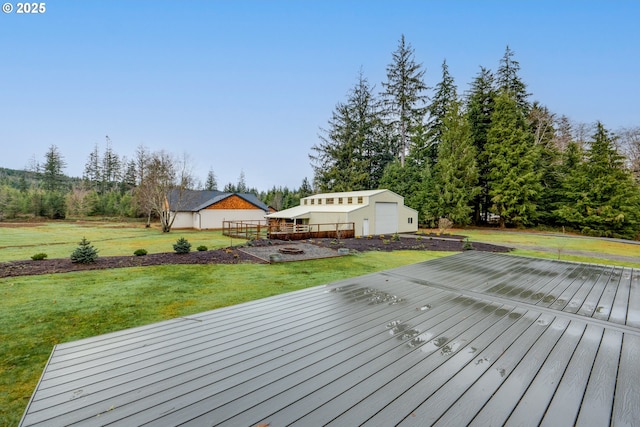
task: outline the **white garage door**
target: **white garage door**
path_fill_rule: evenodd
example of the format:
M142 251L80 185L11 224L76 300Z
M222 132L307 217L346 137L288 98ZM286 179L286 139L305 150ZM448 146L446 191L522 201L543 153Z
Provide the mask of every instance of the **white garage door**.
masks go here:
M383 202L375 202L375 234L379 235L382 234L392 234L397 232L398 216L398 207L397 203Z

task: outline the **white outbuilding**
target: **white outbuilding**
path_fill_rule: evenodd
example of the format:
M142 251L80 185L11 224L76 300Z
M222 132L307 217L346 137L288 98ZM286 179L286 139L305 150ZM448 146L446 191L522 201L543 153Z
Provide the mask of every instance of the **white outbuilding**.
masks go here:
M352 224L354 236L381 235L416 232L418 228L418 211L404 205L404 197L386 189L373 190L317 194L301 199L299 206L265 215L271 223L277 222L289 224L293 226L308 226L312 227L321 224Z

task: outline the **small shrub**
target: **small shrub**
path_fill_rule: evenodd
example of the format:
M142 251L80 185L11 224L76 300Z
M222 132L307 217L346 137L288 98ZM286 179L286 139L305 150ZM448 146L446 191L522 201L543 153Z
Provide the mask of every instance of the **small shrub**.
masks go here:
M191 245L185 238L181 237L177 241L173 246L175 253L180 254L185 254L189 253L191 249Z
M389 244L390 242L390 240L388 239L383 239L383 244Z
M469 238L466 238L464 243L463 246L463 250L472 250L474 249L472 244Z
M400 241L400 237L398 233L394 233L392 237L392 241Z
M143 249L137 249L134 253L135 256L143 256L148 254L147 250Z
M32 256L31 259L35 261L42 260L46 259L48 255L45 253L37 253Z
M71 260L73 263L88 264L95 262L98 256L98 250L94 247L83 236L83 239L79 242L79 246L75 249L71 255Z
M201 245L197 247L197 250L200 251L206 251L208 250L207 246L203 245Z

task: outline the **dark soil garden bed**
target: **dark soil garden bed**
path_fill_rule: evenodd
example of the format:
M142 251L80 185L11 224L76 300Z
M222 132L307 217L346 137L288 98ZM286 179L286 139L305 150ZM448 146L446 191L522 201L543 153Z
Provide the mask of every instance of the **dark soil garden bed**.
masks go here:
M0 278L31 275L116 268L178 264L219 264L262 263L266 261L255 257L237 247L205 251L196 251L185 254L168 253L150 254L142 256L126 256L98 257L95 263L87 264L75 264L68 258L55 259L15 261L0 263ZM333 239L313 239L304 242L324 248L336 249L347 248L351 252L409 250L453 251L464 251L464 240L456 238L440 238L424 236L419 238L403 237L397 240L376 237L370 238L354 238L337 240ZM496 252L506 252L511 249L505 247L480 243L472 243L473 250ZM251 246L284 245L291 245L292 242L287 242L261 240L252 242Z

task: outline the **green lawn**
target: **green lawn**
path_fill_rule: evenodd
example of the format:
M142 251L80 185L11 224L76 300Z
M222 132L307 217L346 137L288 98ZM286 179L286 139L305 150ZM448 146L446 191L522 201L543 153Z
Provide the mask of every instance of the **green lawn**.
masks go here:
M403 251L394 253L372 252L344 257L294 263L219 265L171 265L155 267L119 269L0 279L1 298L0 307L0 426L17 425L55 344L74 340L200 312L361 275L444 256L451 253Z
M422 261L451 254L434 252L401 251L393 253L370 252L338 258L268 265L249 264L229 265L171 265L154 267L119 269L0 279L0 426L12 426L18 423L55 344L205 311ZM180 237L185 237L195 247L202 244L212 248L243 244L240 240L232 241L219 232L201 231L177 231L162 233L156 228L147 229L142 224L53 222L21 227L0 227L0 261L28 259L35 253L44 252L51 258L68 257L84 236L100 251L99 255L131 255L135 249L144 248L151 253L173 251L172 245ZM472 241L518 246L514 254L569 260L624 265L640 268L640 246L604 240L495 230L465 230L451 232L469 236ZM638 262L619 262L618 256L638 258Z
M223 235L220 231L175 230L169 233L162 233L157 227L147 228L141 223L131 223L89 222L85 223L61 222L49 222L20 227L0 227L0 262L30 259L33 254L44 252L50 258L68 258L84 236L99 250L99 256L131 255L138 249L146 249L149 253L172 252L174 243L181 237L186 238L192 245L193 250L202 244L211 249L243 244L246 240L232 239Z
M635 268L640 268L640 244L607 239L601 239L558 233L547 233L492 229L455 229L450 231L453 234L468 236L471 241L483 242L508 246L517 248L511 254L518 255L570 261L625 266Z

